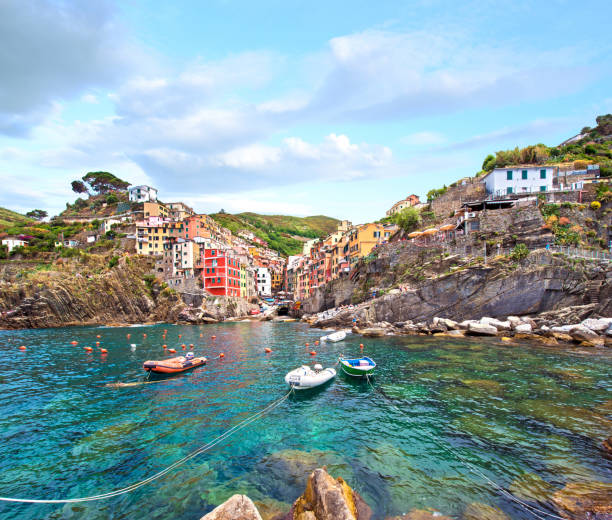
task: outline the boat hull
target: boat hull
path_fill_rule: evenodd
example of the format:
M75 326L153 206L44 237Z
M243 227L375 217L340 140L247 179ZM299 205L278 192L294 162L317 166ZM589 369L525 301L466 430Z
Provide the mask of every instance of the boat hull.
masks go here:
M318 372L314 372L307 367L301 367L290 372L285 376L285 380L288 385L295 390L300 391L316 388L321 386L332 380L336 375L336 370L332 368L327 368Z
M342 371L348 376L362 378L372 376L376 367L376 365L373 361L368 358L364 358L372 362L374 364L367 366L352 366L348 360L341 359L339 360Z
M322 337L320 339L321 342L329 341L330 342L338 342L344 340L346 337L346 333L343 331L339 331Z
M206 364L206 358L194 358L191 361L182 363L178 362L171 362L174 360L156 361L148 361L143 364L144 371L162 374L172 374L184 372Z

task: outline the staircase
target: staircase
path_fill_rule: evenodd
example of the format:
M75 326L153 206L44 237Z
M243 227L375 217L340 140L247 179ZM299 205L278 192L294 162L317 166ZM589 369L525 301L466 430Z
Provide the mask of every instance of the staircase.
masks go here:
M601 289L602 283L600 279L595 281L591 281L587 283L586 292L586 298L589 303L599 304L599 294Z

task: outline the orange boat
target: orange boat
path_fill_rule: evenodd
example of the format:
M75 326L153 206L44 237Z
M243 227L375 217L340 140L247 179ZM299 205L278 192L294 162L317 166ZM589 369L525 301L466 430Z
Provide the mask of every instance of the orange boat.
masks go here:
M193 357L193 354L189 353L186 357L181 356L159 361L153 360L147 361L143 364L143 368L147 371L166 374L179 373L200 366L205 365L207 361L205 357Z

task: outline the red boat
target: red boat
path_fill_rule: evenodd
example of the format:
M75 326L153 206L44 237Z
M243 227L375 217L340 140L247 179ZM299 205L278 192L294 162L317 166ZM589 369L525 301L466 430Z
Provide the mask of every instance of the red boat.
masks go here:
M180 356L160 361L154 360L146 361L143 365L144 370L158 373L169 374L182 372L200 366L205 365L207 361L205 357L187 357Z

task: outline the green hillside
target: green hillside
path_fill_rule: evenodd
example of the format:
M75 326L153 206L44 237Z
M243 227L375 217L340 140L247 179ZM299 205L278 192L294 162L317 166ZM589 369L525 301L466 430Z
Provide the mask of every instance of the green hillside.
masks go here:
M264 215L249 212L237 214L217 213L209 215L219 224L229 229L235 234L242 230L250 231L260 238L268 242L269 246L283 255L287 256L299 253L302 249L303 242L311 238L323 237L336 230L339 222L337 219L321 215L305 217L299 217L279 215Z
M21 224L25 224L33 222L33 220L25 216L7 209L0 207L0 226L6 227L10 227Z

